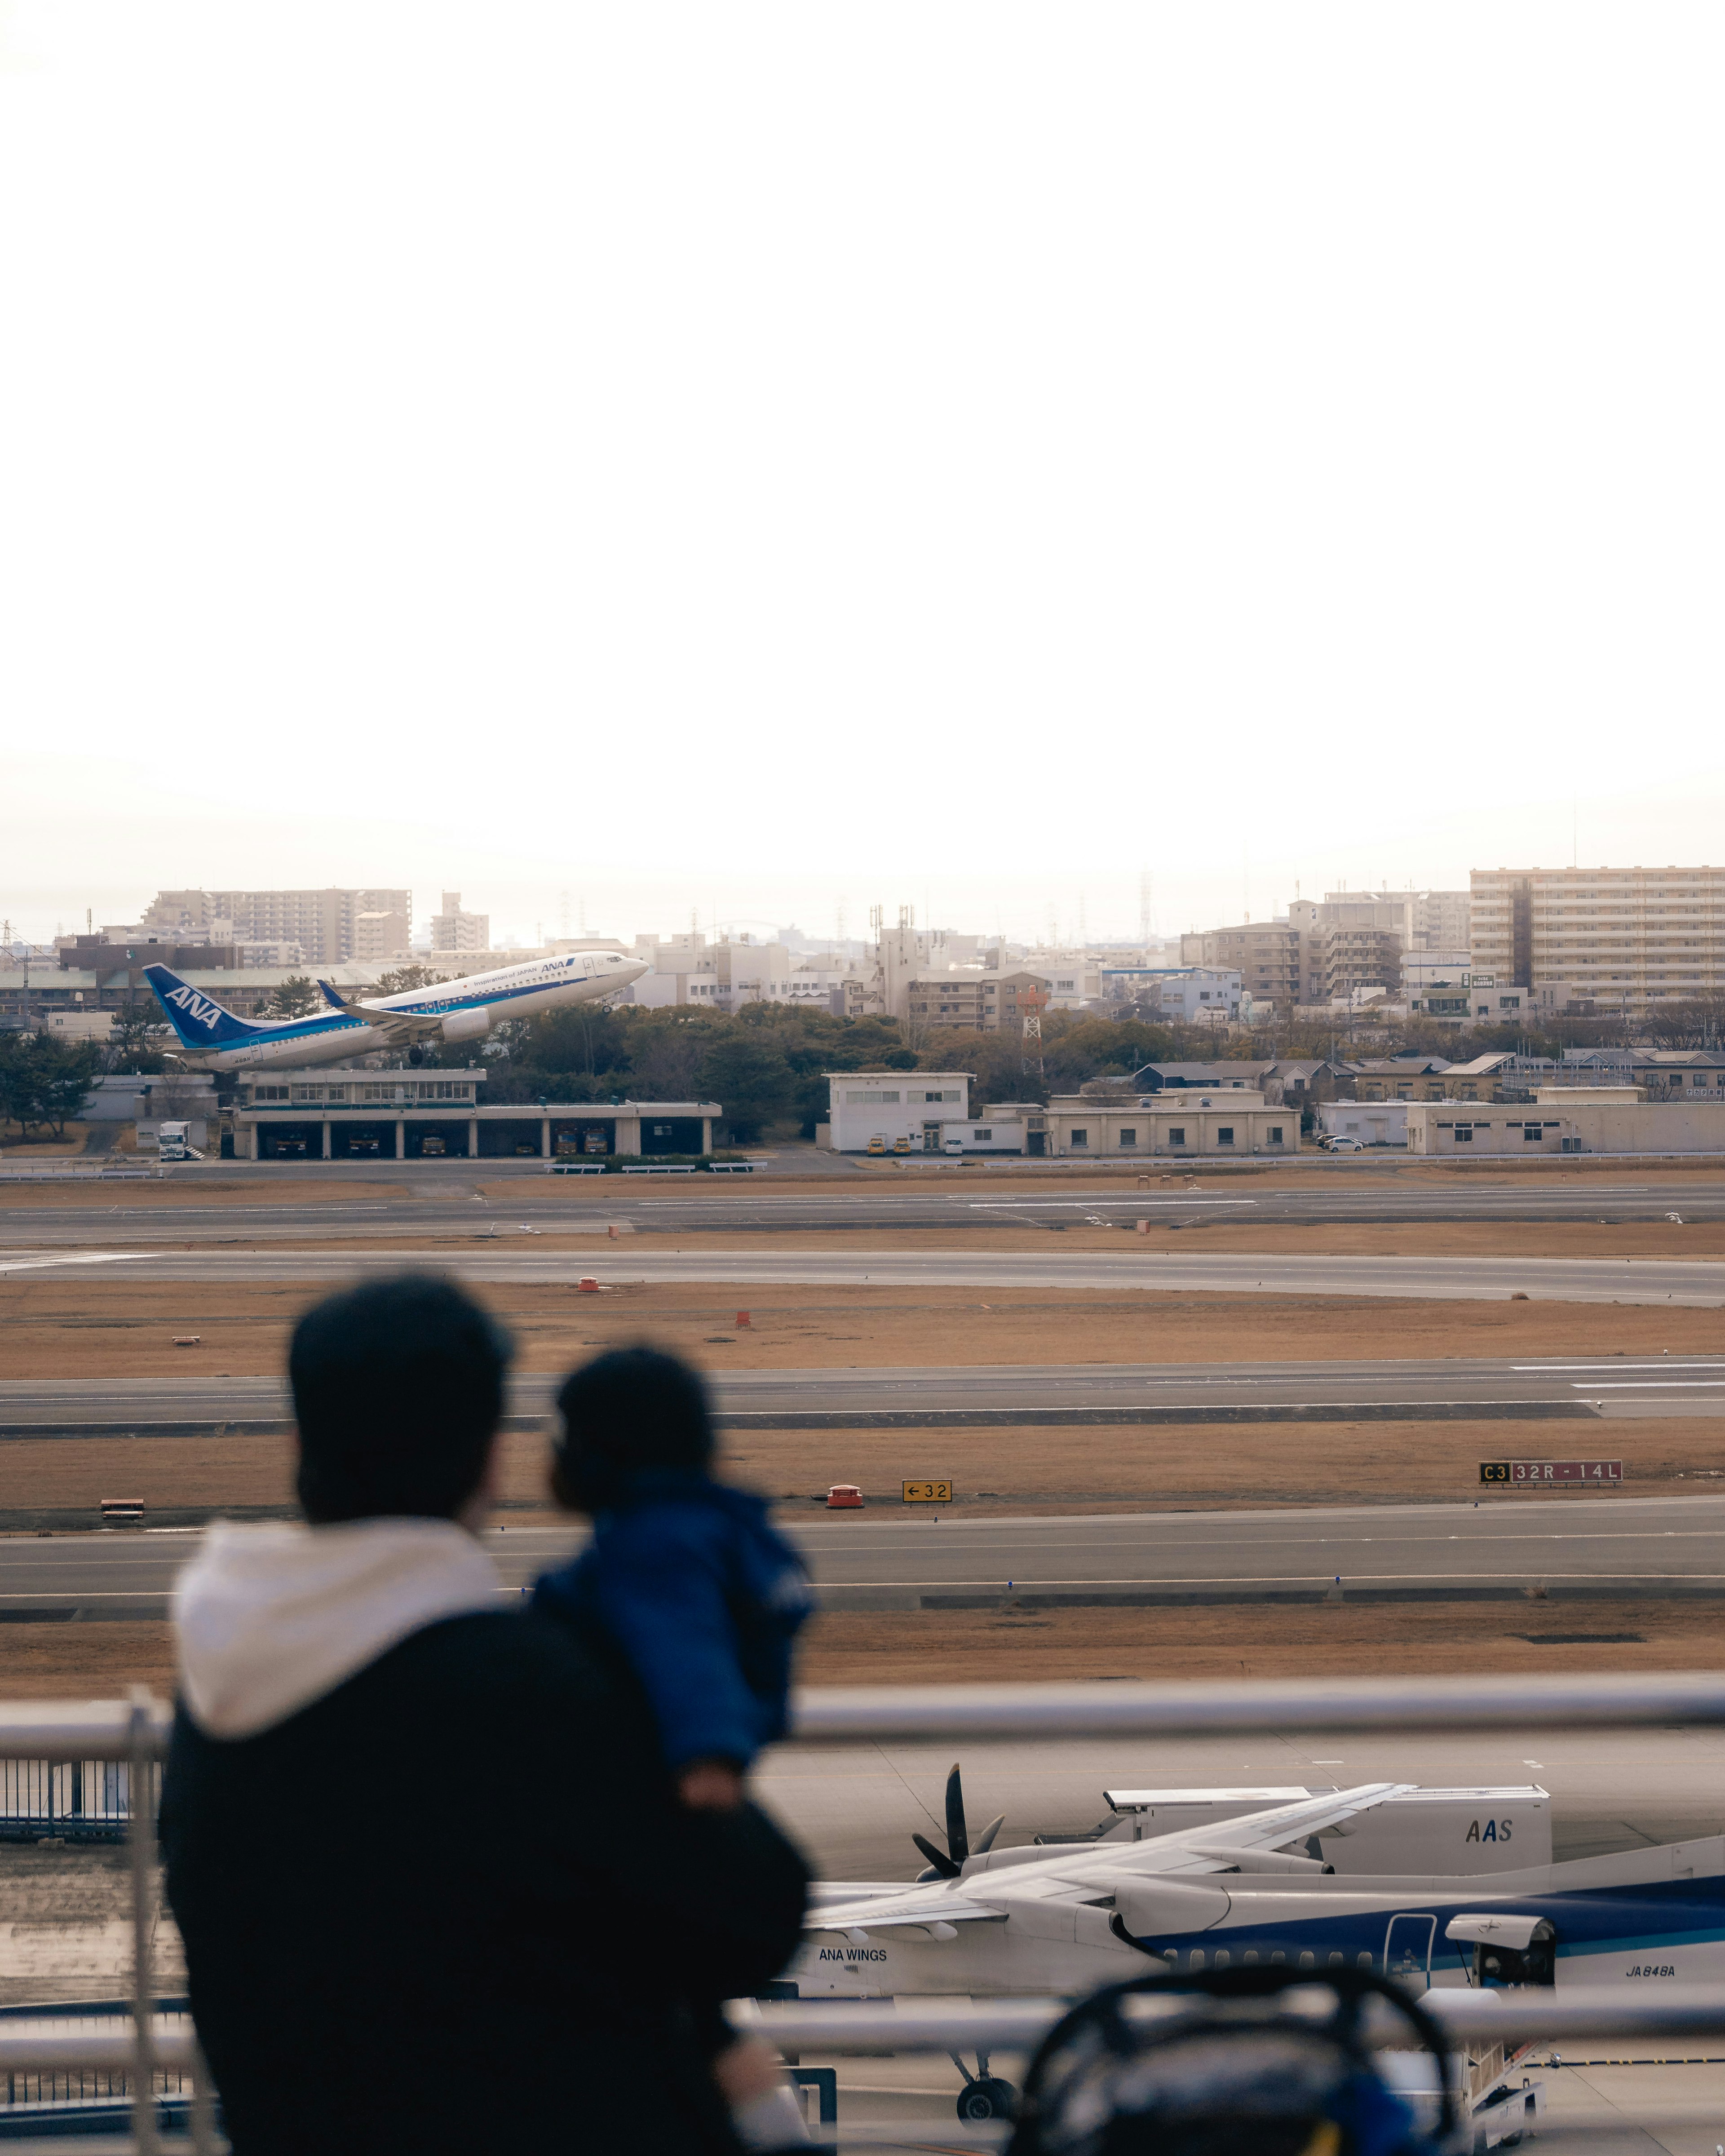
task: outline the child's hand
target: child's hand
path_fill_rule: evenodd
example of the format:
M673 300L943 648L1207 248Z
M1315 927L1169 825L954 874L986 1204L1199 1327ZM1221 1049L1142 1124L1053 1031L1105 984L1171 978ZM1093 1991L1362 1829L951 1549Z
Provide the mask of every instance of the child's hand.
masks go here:
M737 1808L743 1799L742 1776L731 1763L716 1759L699 1761L683 1769L678 1778L678 1792L681 1801L688 1809L726 1810Z

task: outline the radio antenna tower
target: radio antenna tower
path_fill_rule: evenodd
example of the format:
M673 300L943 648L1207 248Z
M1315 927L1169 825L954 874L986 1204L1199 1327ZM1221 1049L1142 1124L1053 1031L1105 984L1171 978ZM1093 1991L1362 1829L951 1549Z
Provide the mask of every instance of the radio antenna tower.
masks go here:
M1139 943L1147 949L1152 937L1153 880L1151 873L1147 870L1141 871L1139 880Z
M1041 1009L1048 999L1045 991L1028 988L1020 998L1023 1012L1022 1029L1021 1067L1025 1075L1034 1073L1039 1083L1043 1083L1045 1078L1041 1019Z

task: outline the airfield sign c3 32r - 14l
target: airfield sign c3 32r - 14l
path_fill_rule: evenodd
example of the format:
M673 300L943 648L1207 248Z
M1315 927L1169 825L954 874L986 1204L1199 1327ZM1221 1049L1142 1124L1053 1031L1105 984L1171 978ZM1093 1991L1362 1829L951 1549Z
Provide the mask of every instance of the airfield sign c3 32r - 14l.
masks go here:
M1517 1485L1580 1485L1605 1486L1620 1484L1624 1478L1622 1460L1516 1460L1480 1462L1479 1476L1481 1483Z

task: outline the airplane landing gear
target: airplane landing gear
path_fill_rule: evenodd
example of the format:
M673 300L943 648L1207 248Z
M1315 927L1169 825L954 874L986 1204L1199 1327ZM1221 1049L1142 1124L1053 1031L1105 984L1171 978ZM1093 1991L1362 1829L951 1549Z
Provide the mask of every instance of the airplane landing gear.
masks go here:
M967 2083L956 2102L956 2113L961 2123L980 2123L993 2120L1010 2120L1015 2116L1017 2092L1011 2083L990 2075L988 2055L978 2053L978 2073L973 2076L957 2053L949 2054Z

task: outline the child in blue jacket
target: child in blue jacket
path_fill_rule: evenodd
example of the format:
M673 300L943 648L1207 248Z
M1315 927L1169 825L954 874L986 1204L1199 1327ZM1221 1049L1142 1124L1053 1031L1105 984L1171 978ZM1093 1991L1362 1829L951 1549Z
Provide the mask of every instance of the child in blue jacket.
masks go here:
M538 1580L532 1608L621 1651L642 1681L655 1717L666 1763L687 1805L725 1808L741 1800L742 1777L763 1745L785 1735L793 1641L813 1604L807 1573L798 1553L771 1524L764 1500L711 1477L715 1438L705 1387L698 1373L676 1358L641 1347L603 1353L571 1374L557 1398L564 1427L554 1453L552 1486L562 1504L593 1517L593 1541L576 1559Z

